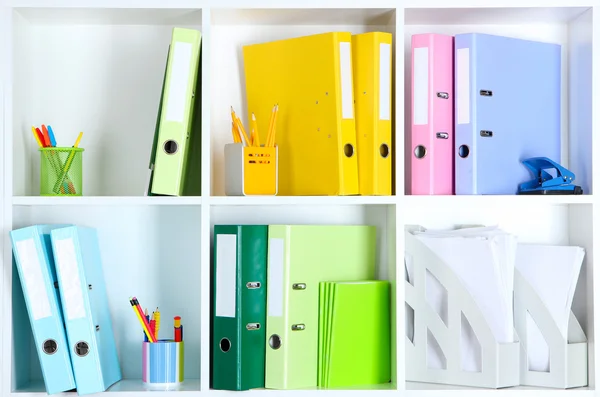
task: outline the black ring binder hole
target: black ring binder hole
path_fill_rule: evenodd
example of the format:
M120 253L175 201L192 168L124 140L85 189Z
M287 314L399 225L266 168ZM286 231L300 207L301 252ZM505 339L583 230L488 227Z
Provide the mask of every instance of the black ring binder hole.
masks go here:
M43 352L49 355L55 354L58 349L58 346L56 341L52 339L49 339L43 342Z
M415 147L414 152L415 156L420 159L425 157L427 153L427 152L426 148L422 145L417 145L419 146Z
M178 148L178 146L176 142L172 140L169 140L164 143L164 151L168 154L174 154L177 152Z
M467 158L470 152L470 150L468 146L466 145L461 145L459 148L458 153L461 158Z
M389 147L388 145L384 143L385 144L380 145L380 154L382 158L387 158L389 155Z
M75 348L74 350L76 355L80 357L82 357L86 356L89 352L89 345L85 342L82 341L75 344Z
M269 344L272 349L276 350L280 348L281 346L281 339L277 334L273 334L269 339Z
M226 338L222 338L220 341L219 345L221 350L224 352L228 352L230 350L231 346L231 342Z
M353 156L354 152L354 148L352 144L346 144L344 147L344 154L349 158Z

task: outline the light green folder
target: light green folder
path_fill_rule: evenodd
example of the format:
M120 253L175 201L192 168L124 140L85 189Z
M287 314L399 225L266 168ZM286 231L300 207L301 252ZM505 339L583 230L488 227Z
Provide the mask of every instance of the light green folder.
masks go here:
M372 226L340 226L277 225L269 227L267 298L267 334L265 387L272 389L294 389L316 387L318 382L319 332L319 282L331 280L358 280L373 279L375 272L376 244L376 228Z
M329 388L372 385L390 382L391 376L390 325L390 287L387 281L359 281L355 282L320 282L320 311L319 334L324 336L319 341L319 386Z
M168 195L179 196L183 194L193 121L195 97L201 93L196 93L200 55L201 33L192 29L174 28L168 58L161 105L155 159L152 173L151 194L156 195Z

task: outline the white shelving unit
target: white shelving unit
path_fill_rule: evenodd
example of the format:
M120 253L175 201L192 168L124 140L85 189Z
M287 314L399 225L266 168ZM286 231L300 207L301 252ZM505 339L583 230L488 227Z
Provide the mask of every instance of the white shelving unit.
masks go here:
M375 394L422 397L478 396L489 394L512 396L596 396L598 370L599 272L594 271L594 252L600 251L597 235L600 222L594 215L600 202L592 190L600 185L600 167L591 157L600 155L600 117L600 3L596 0L178 0L0 0L0 231L0 275L0 397L42 397L45 392L17 277L13 269L9 230L41 222L71 222L99 229L106 280L124 379L107 392L133 396L148 392L141 383L139 331L126 298L135 294L148 306L159 305L164 319L181 314L186 326L185 385L179 391L155 391L153 395L232 395L209 388L211 230L216 223L242 223L365 224L378 226L378 277L392 281L395 300L393 330L393 383L351 390L252 390L249 395L342 396L368 396ZM518 235L521 241L581 245L587 250L573 308L589 340L589 387L564 391L524 387L490 390L406 382L404 354L404 224L439 228L460 223L497 224ZM230 105L247 120L241 45L335 30L358 32L381 30L394 34L394 50L395 196L385 197L224 197L223 145L230 141ZM491 33L560 43L563 47L562 163L575 172L587 194L582 196L521 197L517 196L404 196L405 173L404 136L410 121L410 35L420 32L450 33L471 32ZM142 197L171 29L177 26L202 30L202 197ZM39 155L30 131L30 125L52 124L60 145L70 146L79 131L84 130L84 198L39 197Z

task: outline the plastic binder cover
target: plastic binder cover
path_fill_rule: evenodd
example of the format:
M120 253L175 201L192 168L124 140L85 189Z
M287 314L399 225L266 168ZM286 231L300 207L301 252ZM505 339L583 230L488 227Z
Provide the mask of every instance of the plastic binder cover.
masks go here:
M358 169L353 97L351 34L347 32L333 32L245 46L243 50L248 108L248 114L255 113L261 134L267 133L273 105L278 104L276 144L279 148L278 159L279 195L358 195Z
M10 232L13 248L15 262L19 275L33 333L36 351L40 360L42 372L47 393L52 394L72 390L76 387L64 326L63 314L58 290L55 286L56 278L56 273L50 238L50 233L52 229L64 227L66 225L38 225L15 230Z
M121 371L113 331L103 273L98 237L95 229L85 227L74 226L53 230L51 234L53 248L69 344L72 352L72 363L79 395L105 391L108 387L121 379Z
M267 339L265 387L273 389L291 389L317 386L318 354L319 281L339 280L354 281L375 279L376 228L372 226L346 226L270 225L269 229L267 313Z
M561 61L561 49L560 45L482 34L460 34L455 36L455 73L456 95L455 186L456 194L516 194L519 184L530 179L529 171L523 166L522 161L532 157L546 157L560 163Z
M263 225L214 225L214 249L213 316L212 355L212 388L220 390L245 390L264 387L265 377L266 294L267 260L267 241L268 227Z

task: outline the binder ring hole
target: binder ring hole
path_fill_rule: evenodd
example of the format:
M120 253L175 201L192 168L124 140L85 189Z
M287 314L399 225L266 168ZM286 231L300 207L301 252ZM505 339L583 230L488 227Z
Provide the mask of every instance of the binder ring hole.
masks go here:
M382 158L387 158L389 155L389 146L385 143L380 146L380 154Z
M222 338L219 343L220 347L220 348L223 352L227 352L230 350L231 346L231 342L226 338Z
M352 144L346 144L344 147L344 154L349 158L353 156L354 152L354 148Z
M277 334L273 334L269 339L269 344L272 349L276 350L280 348L281 346L281 339Z
M58 349L58 346L56 341L52 339L49 339L43 342L43 352L49 355L55 354Z
M178 148L178 146L176 142L172 140L169 140L164 143L164 151L168 154L174 154L177 152Z
M424 158L426 156L427 152L426 148L422 145L419 145L414 149L414 153L417 158L420 159Z
M80 357L85 357L89 352L89 346L86 342L80 341L75 344L75 354Z
M466 145L461 145L459 148L458 153L461 158L467 158L470 152L470 150L468 146Z

